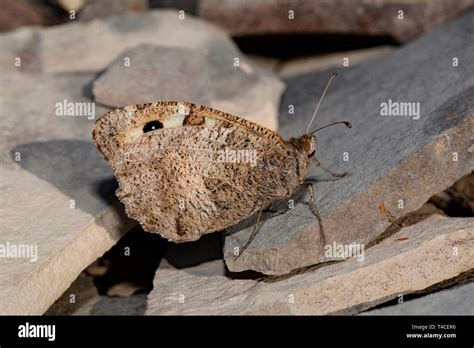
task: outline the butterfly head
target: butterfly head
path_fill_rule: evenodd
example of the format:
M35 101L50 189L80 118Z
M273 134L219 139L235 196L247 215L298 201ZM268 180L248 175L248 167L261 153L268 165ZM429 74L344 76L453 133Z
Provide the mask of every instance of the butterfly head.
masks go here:
M295 157L297 160L297 171L298 175L301 180L308 174L309 168L309 163L311 158L315 155L316 145L316 137L312 135L305 134L301 136L296 138L290 138L289 143L294 150Z
M314 156L316 148L316 140L315 136L305 134L298 139L299 145L298 143L300 150L306 155L304 156L310 157Z

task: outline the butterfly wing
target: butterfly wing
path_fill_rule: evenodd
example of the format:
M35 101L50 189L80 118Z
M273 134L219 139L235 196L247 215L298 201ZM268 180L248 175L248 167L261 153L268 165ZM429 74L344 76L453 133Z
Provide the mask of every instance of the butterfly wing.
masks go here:
M176 242L195 240L204 234L216 231L235 224L253 213L263 204L267 204L266 198L270 196L285 196L297 177L281 169L296 167L296 163L284 141L274 132L252 122L205 107L184 103L155 103L146 107L138 106L135 110L125 109L121 112L113 111L97 121L94 137L99 147L111 164L119 181L117 195L126 207L127 215L139 221L145 230L159 233L166 238ZM103 124L116 124L115 129L104 129ZM104 132L108 133L108 137L103 137ZM108 143L99 143L105 139Z

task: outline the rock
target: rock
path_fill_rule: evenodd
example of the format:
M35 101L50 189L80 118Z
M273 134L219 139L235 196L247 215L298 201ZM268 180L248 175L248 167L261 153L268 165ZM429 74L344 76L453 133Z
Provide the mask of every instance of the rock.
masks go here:
M235 36L274 34L330 34L380 36L388 36L392 37L400 42L404 42L454 17L474 4L473 0L463 0L454 2L446 0L420 0L399 2L385 1L346 0L326 1L285 0L263 1L242 0L237 2L233 0L201 0L198 10L198 16L219 25ZM403 19L398 19L402 10Z
M474 59L473 50L465 50L474 27L474 11L440 28L385 56L346 70L341 70L321 106L313 128L346 119L352 122L353 128L349 130L338 126L325 129L318 134L317 157L325 165L339 171L349 171L353 175L336 180L320 170L313 168L308 177L316 180L317 200L322 216L328 244L335 242L343 245L354 243L367 244L383 232L393 221L419 208L433 195L447 188L474 168L473 144L474 110L474 66L468 63ZM252 270L267 274L284 274L296 269L325 261L320 247L319 225L310 207L308 193L302 201L295 195L295 209L279 210L276 215L270 211L263 215L258 234L247 250L235 260L234 249L241 247L249 237L255 217L227 232L224 254L228 268L234 272ZM302 134L330 74L328 71L295 77L286 81L288 87L283 97L280 112L280 134L286 138ZM419 119L414 109L411 116L382 116L381 105L390 101L408 103L414 107L420 106ZM291 104L294 108L294 115L288 114ZM460 63L453 67L453 57ZM289 202L281 202L286 208Z
M17 58L21 59L20 71L43 73L76 72L95 72L105 69L115 60L114 64L94 85L94 91L98 101L110 106L122 106L138 101L152 101L174 97L188 101L193 100L261 123L272 129L277 129L277 108L284 85L276 76L249 61L234 45L227 34L217 28L189 15L180 20L178 11L166 10L137 14L130 13L121 17L113 17L86 23L74 23L47 29L27 28L1 36L0 69L12 70ZM125 69L123 58L116 58L126 51L140 45L149 45L128 51L126 55L132 54L131 66ZM160 83L164 77L167 83L173 82L174 89L164 90ZM175 77L188 81L193 78L193 83L186 82L178 87ZM159 74L161 80L156 79L149 73ZM191 56L174 56L182 52ZM239 66L234 67L235 59L238 59ZM149 52L160 56L146 56ZM177 61L182 62L177 72ZM210 97L206 87L212 90ZM80 45L70 43L80 41ZM175 59L169 62L166 57ZM171 70L177 75L172 77ZM165 58L163 52L169 52ZM131 79L122 79L126 76Z
M254 54L248 54L249 59L256 63L258 65L266 69L274 72L278 71L278 68L282 61L279 58L275 57L268 57L260 55Z
M45 315L71 315L79 311L86 306L91 306L92 303L95 303L100 296L93 282L93 278L88 276L84 273L81 273L67 289L48 309L45 313Z
M145 103L161 100L188 100L194 103L201 103L205 105L210 104L209 85L209 80L206 54L199 50L193 50L182 48L164 47L144 45L129 50L119 56L93 84L93 94L96 101L102 104L112 107ZM130 61L130 66L124 66L124 61Z
M146 0L104 0L98 1L90 0L86 0L82 7L81 5L80 11L76 17L81 21L89 21L98 18L105 18L105 17L122 15L128 13L129 11L138 12L144 11L148 8L148 4Z
M140 290L144 290L141 288L132 283L125 282L116 284L109 289L107 293L107 296L112 297L129 297L135 294L135 293L139 293Z
M92 81L93 74L30 75L18 72L2 70L0 107L3 111L0 145L3 150L0 156L2 227L0 234L0 252L26 246L28 252L18 258L11 252L0 259L0 314L42 314L64 292L83 269L109 249L134 223L125 218L121 206L115 204L114 191L116 185L112 178L113 173L96 149L91 139L93 117L77 114L73 118L57 112L56 104L65 102L92 102L82 94L84 87ZM97 107L95 111L98 116L106 109Z
M387 54L392 51L393 47L388 45L384 45L371 48L325 54L309 57L297 58L284 62L278 69L278 75L283 78L289 78L295 76L328 69L342 68L346 58L350 67L354 66L361 63Z
M117 315L132 316L143 315L145 311L147 298L145 294L139 294L124 298L114 297L100 296L77 310L73 315Z
M474 283L470 283L453 288L441 291L395 305L372 310L362 313L364 315L440 315L444 316L451 315L474 315Z
M76 11L75 12L79 11L83 8L85 4L85 0L49 0L50 3L59 7L69 13L72 11Z
M211 46L195 49L154 46L139 46L128 51L116 59L100 77L93 84L93 93L96 101L114 107L165 100L185 101L205 105L253 120L272 129L277 129L277 111L284 85L278 78L249 61L228 42L223 43L215 42ZM239 66L234 66L234 57L239 57Z
M12 30L24 26L38 26L52 24L58 22L61 18L54 11L43 4L36 2L21 0L14 1L0 0L0 32Z
M197 11L198 4L200 0L148 0L149 4L151 8L172 8L181 10L193 15L196 15Z
M453 186L446 190L437 194L430 200L437 206L448 213L448 215L453 216L466 217L474 215L474 200L471 199L474 195L474 171L457 181Z
M146 314L153 315L240 315L251 314L255 315L296 314L300 315L353 314L406 294L417 292L458 276L474 268L474 218L447 218L435 215L420 223L406 228L354 257L346 261L329 264L322 267L313 267L297 272L292 276L269 277L258 279L233 279L226 274L223 262L219 259L196 264L192 267L176 268L168 266L159 268L156 274L153 291L149 294ZM210 249L202 249L203 253Z
M87 267L84 271L88 275L94 277L98 277L102 276L107 273L108 269L109 269L109 265L105 263L99 262L99 260L96 260L96 261Z
M114 297L100 296L91 278L82 273L65 292L47 311L44 315L143 315L146 307L146 300L147 298L145 294L134 295L129 297ZM74 302L70 302L73 297Z
M169 10L143 12L141 13L128 13L123 16L110 17L95 21L71 23L44 29L40 28L24 28L14 32L6 33L1 36L0 67L10 69L14 65L16 57L21 57L28 53L30 63L35 64L36 72L50 73L69 72L97 72L104 69L120 54L126 50L141 44L157 45L195 49L209 48L216 47L221 48L227 46L234 47L226 33L212 25L188 15L182 21L177 11ZM24 63L22 69L27 67Z

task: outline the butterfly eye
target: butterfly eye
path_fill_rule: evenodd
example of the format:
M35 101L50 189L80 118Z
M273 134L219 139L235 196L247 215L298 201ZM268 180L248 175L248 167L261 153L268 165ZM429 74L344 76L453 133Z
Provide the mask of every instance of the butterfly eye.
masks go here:
M161 122L157 121L151 121L147 123L146 123L144 127L143 126L143 131L144 133L148 132L162 128L163 128L163 124Z
M310 151L311 149L311 143L307 141L304 141L303 144L303 149L306 151Z

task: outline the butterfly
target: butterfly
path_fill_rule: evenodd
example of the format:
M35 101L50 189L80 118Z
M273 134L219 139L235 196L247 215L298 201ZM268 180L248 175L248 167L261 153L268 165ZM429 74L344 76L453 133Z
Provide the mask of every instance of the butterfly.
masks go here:
M306 181L311 161L333 176L342 177L349 173L337 173L322 165L316 157L316 139L314 133L324 128L341 123L350 128L351 124L346 121L337 122L309 132L323 98L336 74L333 74L327 84L304 134L299 137L285 140L278 133L256 123L209 107L185 102L159 102L122 107L108 112L96 120L92 136L98 148L113 169L119 184L116 195L125 207L126 214L139 222L145 231L157 233L168 240L178 243L197 240L204 234L220 231L254 215L256 220L250 237L240 250L240 255L251 243L257 232L262 212L275 200L289 199L299 187L304 186L310 191L313 210L319 222L322 243L325 243L324 231L319 210L316 204L313 182Z

